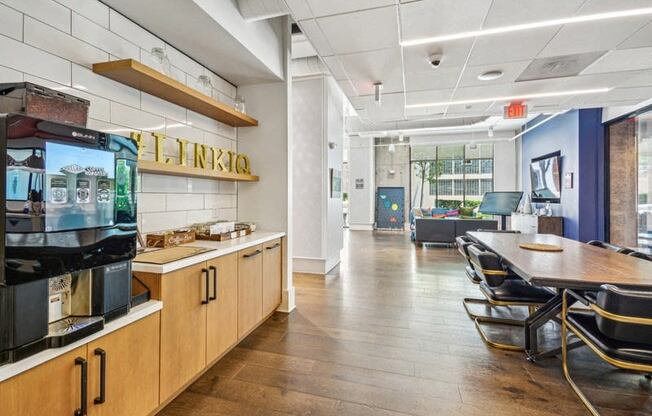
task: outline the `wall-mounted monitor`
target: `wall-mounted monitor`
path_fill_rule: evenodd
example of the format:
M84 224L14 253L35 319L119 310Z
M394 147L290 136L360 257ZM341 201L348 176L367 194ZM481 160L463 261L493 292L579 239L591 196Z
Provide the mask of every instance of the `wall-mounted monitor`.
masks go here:
M559 203L561 196L561 153L558 151L531 160L530 167L531 191L531 196L532 202L542 202Z
M517 210L519 204L523 196L523 192L486 192L479 208L479 212L483 214L492 215L508 216Z

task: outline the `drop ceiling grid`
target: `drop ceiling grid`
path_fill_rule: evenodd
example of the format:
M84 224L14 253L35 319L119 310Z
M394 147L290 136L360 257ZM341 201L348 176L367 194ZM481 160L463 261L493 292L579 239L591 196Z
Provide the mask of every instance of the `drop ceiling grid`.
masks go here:
M439 44L408 47L399 46L401 39L456 33L465 31L617 10L650 7L650 0L530 0L525 8L521 0L358 0L286 0L293 14L298 10L298 23L356 108L370 121L380 122L394 119L403 110L403 119L442 117L446 108L404 109L405 104L494 97L587 88L608 87L617 89L606 94L583 97L562 97L528 100L531 108L552 109L575 103L618 102L635 101L648 92L645 87L652 86L652 18L646 16L544 28L520 32L444 42ZM603 50L607 53L575 77L519 82L514 81L535 58L546 56ZM503 102L461 107L452 105L450 115L501 113ZM486 83L478 80L477 75L493 69L500 69L505 73L501 78ZM373 100L373 84L378 80L385 85L382 107L376 106ZM429 67L427 56L439 50L445 54L439 69Z

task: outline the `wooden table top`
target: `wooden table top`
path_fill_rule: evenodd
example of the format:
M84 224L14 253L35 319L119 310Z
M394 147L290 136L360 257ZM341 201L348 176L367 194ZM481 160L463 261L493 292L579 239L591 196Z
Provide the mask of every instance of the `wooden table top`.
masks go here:
M609 250L553 235L535 234L521 234L478 232L468 232L469 237L499 255L514 272L532 284L539 286L584 289L593 289L607 283L625 287L652 288L652 262L632 257ZM560 252L541 252L519 248L520 243L537 243L558 245L564 250Z

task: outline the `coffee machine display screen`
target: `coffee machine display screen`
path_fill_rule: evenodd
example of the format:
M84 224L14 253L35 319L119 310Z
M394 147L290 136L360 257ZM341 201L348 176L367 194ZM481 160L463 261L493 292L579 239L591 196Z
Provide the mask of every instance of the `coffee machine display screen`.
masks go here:
M94 228L114 225L116 196L115 181L115 154L111 152L50 142L46 142L45 149L45 193L43 200L45 207L45 231L50 232L68 230Z

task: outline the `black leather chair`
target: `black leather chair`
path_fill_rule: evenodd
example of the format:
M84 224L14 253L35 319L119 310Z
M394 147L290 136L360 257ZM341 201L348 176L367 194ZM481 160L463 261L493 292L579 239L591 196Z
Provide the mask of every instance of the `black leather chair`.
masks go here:
M587 243L587 244L601 248L605 249L609 249L616 252L627 255L633 252L634 252L634 250L616 245L604 242L605 241L596 240L592 240L588 242Z
M652 261L652 256L649 255L641 252L635 251L633 251L627 255L649 261Z
M469 246L475 244L469 237L463 236L457 236L456 239L456 245L459 252L463 256L467 262L465 269L466 274L470 281L475 284L480 284L481 280L479 276L475 272L469 259L468 248Z
M567 335L570 331L594 351L599 358L618 368L643 374L649 379L652 372L652 292L627 290L621 289L612 285L603 285L596 294L583 295L567 289L564 293L562 311L562 359L564 375L572 389L593 416L599 416L598 412L571 378L568 366L568 352ZM574 298L590 308L590 311L571 311L568 306L570 297Z
M470 262L475 272L482 280L479 287L485 298L488 305L495 307L505 306L509 307L516 306L526 306L530 315L538 308L550 300L555 295L550 290L532 286L522 279L512 273L504 267L499 257L494 253L484 250L480 245L474 244L467 247ZM469 303L478 303L477 299L466 298L463 303L468 314L474 321L477 329L485 343L492 347L508 350L523 350L523 345L513 345L492 341L484 332L480 324L486 323L514 325L523 326L525 320L490 316L482 316L472 313L469 308Z
M476 231L481 232L501 233L508 234L520 234L521 232L517 230L501 230L483 229L479 229Z

